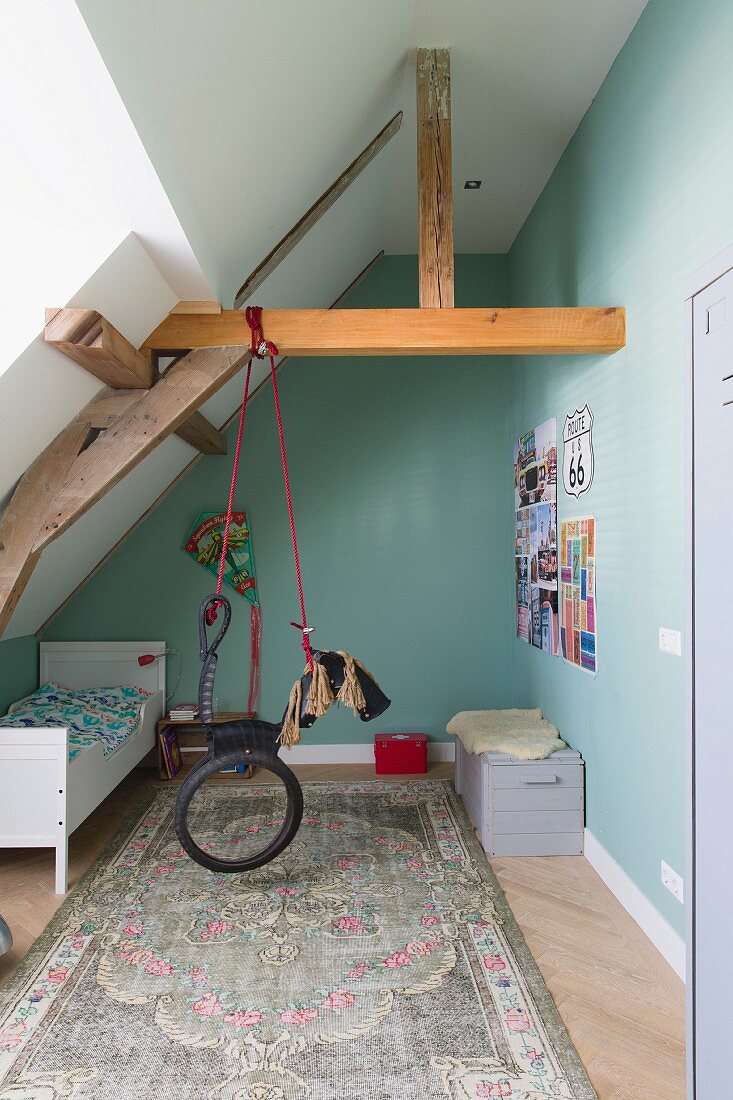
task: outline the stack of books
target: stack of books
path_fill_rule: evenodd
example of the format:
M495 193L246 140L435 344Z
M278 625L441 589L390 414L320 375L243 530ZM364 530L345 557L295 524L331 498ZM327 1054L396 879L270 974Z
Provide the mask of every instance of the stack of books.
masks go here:
M161 759L167 778L173 779L181 769L182 763L177 731L169 726L159 733L159 740L160 750L159 763Z
M172 723L181 722L193 722L198 719L199 709L197 703L181 703L171 709L168 717Z

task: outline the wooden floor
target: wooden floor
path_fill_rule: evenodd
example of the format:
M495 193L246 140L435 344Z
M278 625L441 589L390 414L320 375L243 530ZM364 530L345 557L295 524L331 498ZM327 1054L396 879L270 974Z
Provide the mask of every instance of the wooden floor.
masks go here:
M582 857L494 859L491 863L601 1100L677 1100L684 1097L684 986ZM53 859L50 850L0 850L0 910L14 932L15 944L11 952L0 958L0 984L8 977L63 900L53 893ZM157 776L151 771L136 769L72 836L70 844L70 879L72 887L124 821L134 801ZM363 780L374 777L372 765L326 766L294 767L301 779ZM430 767L428 778L452 777L452 764L437 764Z

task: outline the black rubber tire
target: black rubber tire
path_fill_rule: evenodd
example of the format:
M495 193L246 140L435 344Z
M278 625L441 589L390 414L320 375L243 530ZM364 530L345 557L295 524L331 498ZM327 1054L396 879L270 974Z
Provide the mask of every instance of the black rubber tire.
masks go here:
M182 847L193 860L211 871L227 873L237 873L253 870L266 864L272 860L291 843L299 828L303 812L303 793L296 776L278 756L254 750L244 755L241 750L208 756L191 770L182 783L178 793L175 808L175 830ZM276 837L260 852L246 859L236 860L222 860L204 851L195 843L189 832L187 819L191 801L201 784L220 771L243 763L264 768L281 779L287 794L287 809L282 828Z

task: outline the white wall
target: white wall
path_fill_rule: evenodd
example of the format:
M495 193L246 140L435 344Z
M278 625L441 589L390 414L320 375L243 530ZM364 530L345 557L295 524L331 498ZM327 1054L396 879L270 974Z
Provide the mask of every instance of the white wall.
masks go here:
M178 298L214 297L109 74L73 0L0 0L0 130L2 145L2 172L0 176L0 232L3 260L0 270L0 376L42 329L44 307L65 304L131 230L135 232Z

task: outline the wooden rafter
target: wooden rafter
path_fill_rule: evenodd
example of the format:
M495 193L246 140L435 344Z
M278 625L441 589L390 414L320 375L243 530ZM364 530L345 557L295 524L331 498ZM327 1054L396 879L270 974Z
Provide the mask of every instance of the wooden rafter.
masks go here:
M93 427L107 429L115 419L111 414L116 408L120 416L157 380L157 353L139 351L98 312L90 309L58 308L46 310L45 341L58 349L111 388L95 408L98 422ZM201 413L196 413L192 424L182 423L176 433L188 443L208 454L226 454L227 441ZM219 303L190 303L178 303L182 312L208 313L222 311ZM125 398L125 392L135 394L132 400Z
M222 311L222 313L191 313L171 314L167 319L170 323L220 320L230 312L238 317L243 327L241 341L234 345L196 348L169 367L154 387L146 391L81 454L70 470L66 483L58 495L34 546L39 551L60 535L168 436L189 420L196 410L233 377L249 359L249 335L243 315L238 311ZM102 408L109 399L109 392L96 399ZM376 261L376 257L357 278L363 277Z
M34 545L48 513L63 486L69 471L86 440L91 426L89 422L77 419L65 428L24 474L0 520L0 636L5 629L40 557Z
M84 451L72 466L65 484L58 494L34 545L34 550L41 550L70 526L165 439L187 421L196 410L234 376L249 358L248 347L228 347L193 351L169 370L152 389L147 391L117 420Z
M176 434L200 453L207 455L223 455L227 453L228 447L226 437L208 421L200 411L195 411L176 430Z
M88 422L92 429L101 430L106 430L144 394L145 390L124 390L106 389L97 394L79 413L75 419Z
M234 308L239 309L317 222L331 207L398 131L402 121L402 111L396 114L308 210L256 268L250 274L239 289L234 302Z
M148 388L154 383L154 373L150 358L142 354L128 341L102 316L96 310L73 308L59 308L46 311L45 341L61 350L70 358L107 385L116 389L133 389Z
M103 566L122 544L147 518L180 481L184 478L203 456L199 453L183 468L142 515L128 529L100 561L94 567L39 628L36 633L41 636L50 624L76 596L81 589ZM355 277L333 302L331 308L336 308L352 290L358 286L385 254L382 249ZM250 397L250 403L268 385L270 380L268 375L254 390ZM240 413L238 408L219 426L222 433ZM288 360L280 358L275 369L279 372ZM93 417L98 414L92 408L94 401L87 408ZM104 397L100 394L96 400L103 404Z
M202 453L224 453L227 439L196 410L228 380L250 356L246 347L194 352L175 366L150 390L106 389L95 396L25 472L0 519L0 636L4 632L41 555L43 548L59 535L171 433L181 430Z
M175 314L178 313L217 313L221 312L221 304L214 301L190 301L182 300L170 312Z
M313 356L388 355L454 355L605 354L619 350L625 343L625 309L618 307L569 308L377 309L328 310L265 310L262 317L265 336L276 344L282 355ZM249 332L242 312L225 310L216 315L169 315L147 339L144 346L150 349L202 348L248 343Z
M446 49L417 49L417 119L419 302L422 308L454 307L453 201L452 193L451 100L450 67L450 51Z

